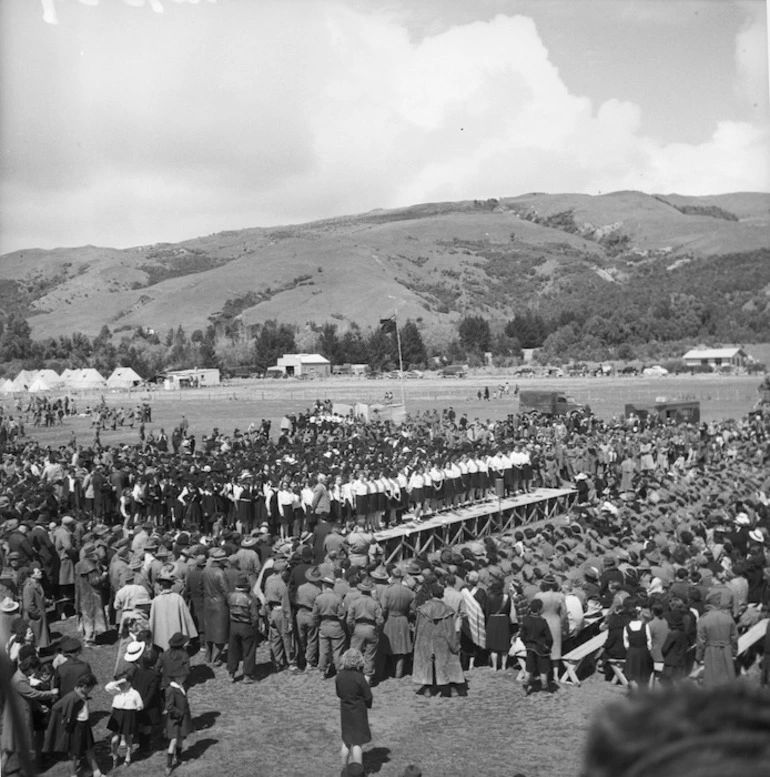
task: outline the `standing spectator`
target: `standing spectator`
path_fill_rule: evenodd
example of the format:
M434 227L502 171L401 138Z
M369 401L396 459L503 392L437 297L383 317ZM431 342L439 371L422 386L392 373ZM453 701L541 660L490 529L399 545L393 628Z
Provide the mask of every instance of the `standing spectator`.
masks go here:
M363 759L362 746L372 740L368 719L368 709L372 707L373 698L369 684L363 674L364 658L359 650L351 648L342 655L341 670L337 675L335 682L337 695L340 701L341 734L342 742L341 753L342 765L345 769L349 763L362 764Z
M72 607L74 603L75 575L74 570L74 562L77 557L77 550L73 533L76 522L72 516L63 516L60 525L53 531L53 543L59 559L58 572L58 580L54 581L56 585L56 600L57 612L62 619L66 618L67 606Z
M167 776L171 774L174 768L180 764L184 740L188 736L194 731L189 701L184 683L186 678L171 672L168 677L165 699L166 723L166 735L169 740L167 752L167 763L165 772Z
M318 668L324 677L330 676L332 667L339 673L341 667L341 662L346 640L346 634L344 629L345 617L345 611L342 599L334 592L335 578L326 576L322 580L322 591L316 598L313 605L313 619L319 635L319 649Z
M549 684L551 669L551 660L550 656L553 639L548 623L542 616L543 604L541 600L536 598L529 603L529 612L522 619L521 628L519 636L526 649L526 667L527 677L525 683L526 694L529 695L538 690L554 690ZM539 678L539 686L535 682L535 678Z
M228 641L230 619L227 604L227 596L230 591L223 568L227 561L227 556L224 550L219 547L210 552L209 562L202 572L202 581L204 596L205 639L207 647L205 659L207 663L213 663L214 667L223 666L222 653Z
M244 683L249 684L255 682L255 657L259 634L260 605L257 599L250 591L251 586L249 578L244 573L238 577L235 591L229 594L227 600L230 616L228 652L227 657L227 670L231 680L235 682L237 669L241 660L243 661Z
M381 603L384 623L381 637L385 655L391 657L395 663L394 670L395 678L403 677L406 656L412 654L413 642L409 619L413 617L413 604L415 597L415 593L404 584L403 571L399 568L395 568L392 573L392 582L383 592Z
M111 740L112 767L113 771L117 768L120 753L124 753L124 761L126 768L131 765L133 741L138 725L137 715L144 707L141 695L132 685L129 674L122 674L114 681L107 683L104 690L113 695L111 715L107 724L107 729L113 732Z
M704 673L703 678L704 686L711 687L736 679L734 660L737 653L738 636L735 622L727 611L720 609L721 593L716 590L707 594L706 601L707 611L698 621L697 627L696 660L703 665Z
M684 630L684 618L680 610L673 610L669 613L668 620L669 631L661 648L663 660L663 669L660 679L661 685L671 685L684 679L685 675L687 653L689 649L689 641Z
M367 576L356 585L360 594L349 602L347 617L348 629L351 634L350 647L360 651L364 657L364 672L367 682L372 683L375 672L375 659L379 638L379 633L383 624L382 609L379 603L371 595L375 587L373 579Z
M80 625L86 645L94 645L98 635L107 631L107 626L103 603L103 596L108 574L102 567L97 555L97 546L93 543L87 543L82 550L82 558L75 566L75 577L76 581L75 596L75 606L80 618Z
M632 690L636 690L640 687L647 684L653 670L653 663L650 651L652 642L649 626L641 619L641 608L635 603L632 607L632 618L625 628L623 634L624 645L626 649L626 657L624 673Z
M59 643L64 659L55 667L54 678L54 685L59 691L62 699L73 690L82 677L93 675L90 665L79 657L82 651L82 645L78 639L71 637L66 637Z
M48 625L44 590L42 585L43 573L41 569L36 567L25 581L22 591L22 614L29 622L35 637L35 641L38 648L47 648L50 644L50 633Z
M441 690L442 695L450 696L452 684L465 687L465 679L459 657L460 647L458 634L455 627L455 611L442 601L444 591L442 586L435 584L431 588L431 598L426 602L417 608L415 629L414 664L412 677L413 682L421 686L430 686Z

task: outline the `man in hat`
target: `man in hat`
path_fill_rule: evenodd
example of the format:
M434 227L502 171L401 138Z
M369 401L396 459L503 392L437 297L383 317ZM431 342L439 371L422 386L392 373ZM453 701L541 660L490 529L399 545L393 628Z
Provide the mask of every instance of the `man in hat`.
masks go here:
M189 548L190 560L187 566L185 578L184 597L189 606L200 637L204 640L205 628L205 618L204 595L202 579L203 571L206 565L206 557L203 546L193 546Z
M87 543L82 550L82 558L75 566L75 607L80 617L80 623L86 645L94 645L98 635L107 631L107 625L104 604L106 600L106 591L108 584L108 574L98 559L96 546L92 543Z
M152 601L149 622L149 628L153 635L153 645L162 650L168 650L170 637L179 632L189 639L197 639L198 633L189 609L182 596L173 590L176 580L171 573L171 569L164 569L158 577L157 582L160 588L159 592Z
M361 595L349 601L347 616L348 631L351 635L350 647L360 651L364 657L364 674L368 683L373 683L375 671L375 658L379 641L379 637L383 624L382 608L379 602L373 598L372 593L375 588L374 580L367 576L360 581L356 587Z
M734 680L736 676L734 660L737 654L738 644L738 636L736 624L731 615L721 608L721 592L713 591L706 596L706 611L697 622L696 661L703 665L703 682L706 687L714 687Z
M75 575L74 568L78 557L77 548L73 532L76 521L73 517L64 515L61 520L61 524L54 530L52 539L59 561L58 580L54 580L56 587L56 598L57 612L61 618L66 618L67 608L74 604Z
M392 582L385 589L380 599L384 624L381 637L385 654L394 662L393 670L395 677L400 679L403 675L406 656L412 653L413 644L410 620L413 615L414 592L404 584L404 571L398 567L392 570Z
M229 611L227 607L227 596L230 591L224 571L224 567L227 562L227 556L224 550L218 548L211 550L208 565L202 570L202 583L204 598L205 637L207 646L205 661L218 667L223 664L222 653L228 641L229 633Z
M34 526L29 535L29 540L43 572L42 586L50 597L53 593L53 587L57 584L59 560L55 546L48 532L48 524L50 520L50 516L47 511L41 511L36 518Z
M129 569L131 574L124 584L115 592L114 600L115 618L119 633L126 617L136 614L138 608L145 605L148 611L151 603L150 592L145 579L141 571L141 560L137 559L131 561Z
M339 671L346 642L346 634L344 629L345 617L345 610L342 598L334 592L335 579L331 576L322 577L322 592L316 597L313 607L313 619L319 634L319 651L318 668L324 677L330 676L332 661L335 669Z
M36 566L24 582L21 599L22 605L22 615L29 623L35 637L36 648L44 648L50 646L50 634L48 625L44 591L42 586L43 576L42 570Z
M271 657L275 671L281 671L287 667L291 656L291 650L290 613L288 609L288 590L284 575L286 568L286 560L282 556L272 561L272 570L268 570L268 574L264 586L265 606L267 611L268 629Z
M255 658L259 635L259 627L261 608L258 600L251 592L252 583L246 574L242 574L238 577L235 590L228 595L227 600L230 617L229 638L227 660L227 672L234 683L238 666L243 660L244 684L250 684L255 681Z
M15 519L6 522L6 529L10 528L10 532L7 533L6 540L9 552L16 552L19 556L21 566L29 566L35 558L35 552L27 536L30 528L29 524L24 521L20 522Z
M241 538L240 547L231 557L236 563L239 573L247 576L252 587L256 582L262 566L259 556L256 550L258 543L258 537L247 535Z
M313 615L315 600L321 594L320 585L323 576L317 566L312 566L305 571L305 582L297 588L295 601L298 649L298 656L304 656L305 671L309 672L317 667L318 659L319 636L318 631Z

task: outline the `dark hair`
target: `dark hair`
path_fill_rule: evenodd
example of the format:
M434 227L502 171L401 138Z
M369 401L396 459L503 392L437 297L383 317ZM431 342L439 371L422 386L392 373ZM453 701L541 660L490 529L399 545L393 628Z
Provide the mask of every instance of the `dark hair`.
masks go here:
M83 675L77 679L75 683L75 687L86 688L91 688L97 685L97 679L92 673L88 672Z
M542 612L543 608L543 604L542 600L535 598L530 602L529 607L529 611L531 615L538 615Z
M34 654L26 657L19 662L19 670L25 675L40 666L40 660L36 654Z

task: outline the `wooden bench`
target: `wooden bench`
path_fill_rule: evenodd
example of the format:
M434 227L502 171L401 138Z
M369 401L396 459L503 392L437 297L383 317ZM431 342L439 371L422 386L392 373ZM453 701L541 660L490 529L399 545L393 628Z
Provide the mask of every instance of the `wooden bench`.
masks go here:
M561 683L570 683L580 686L580 681L577 674L580 664L587 658L591 657L595 658L601 653L607 640L608 632L604 630L561 657L564 664L564 671L561 678Z

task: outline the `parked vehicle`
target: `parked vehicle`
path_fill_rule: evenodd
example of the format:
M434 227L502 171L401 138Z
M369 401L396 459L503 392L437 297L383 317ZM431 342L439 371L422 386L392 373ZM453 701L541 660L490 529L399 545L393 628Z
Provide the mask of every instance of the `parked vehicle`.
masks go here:
M674 401L657 402L650 406L642 406L631 404L625 404L625 418L635 416L644 422L652 416L656 416L662 422L667 422L695 424L700 423L700 402L696 400L680 400Z
M562 392L554 391L523 390L519 391L519 409L521 413L536 412L549 415L562 415L577 411L587 413L591 411L588 405L578 403L571 397Z
M441 369L440 373L441 377L445 378L456 377L463 378L467 376L468 369L468 365L449 365Z

